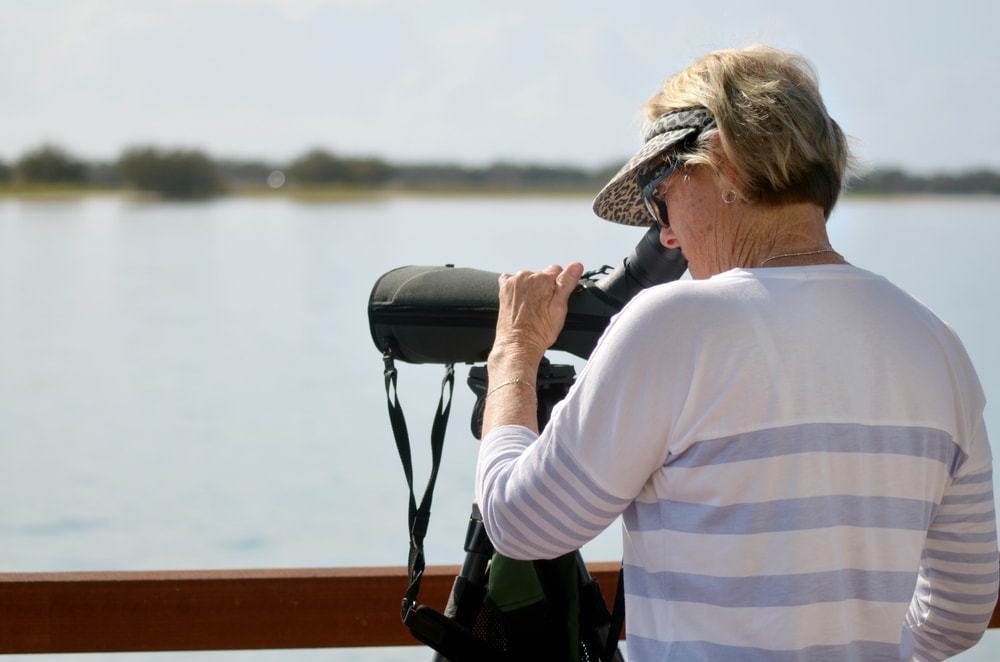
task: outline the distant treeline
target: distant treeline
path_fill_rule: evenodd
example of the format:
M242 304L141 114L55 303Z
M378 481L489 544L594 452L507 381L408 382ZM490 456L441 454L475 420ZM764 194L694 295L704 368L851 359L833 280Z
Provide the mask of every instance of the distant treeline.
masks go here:
M279 188L308 190L336 187L355 190L500 191L554 191L594 193L611 178L621 163L595 169L565 166L501 163L480 167L441 163L393 164L379 158L342 156L316 148L287 163L214 159L200 150L164 149L151 146L129 147L114 162L88 162L55 145L44 145L28 152L11 164L0 161L0 184L9 188L56 187L126 189L149 192L170 198L201 198L256 189ZM916 177L897 169L878 169L849 183L850 192L877 194L1000 194L1000 173L984 170Z
M955 174L938 173L925 176L913 176L899 169L876 169L863 177L852 180L849 186L849 191L857 193L939 194L985 194L996 195L1000 194L1000 173L982 169L971 170Z

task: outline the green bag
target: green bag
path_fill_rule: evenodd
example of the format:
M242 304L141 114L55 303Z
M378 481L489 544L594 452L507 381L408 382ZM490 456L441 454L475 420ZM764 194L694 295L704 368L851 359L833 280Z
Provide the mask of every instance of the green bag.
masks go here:
M492 559L487 586L486 604L497 617L507 634L506 650L514 659L565 660L572 662L581 662L581 648L589 649L593 643L582 641L580 635L580 577L577 553L571 553L550 561L530 561L514 560L495 553Z

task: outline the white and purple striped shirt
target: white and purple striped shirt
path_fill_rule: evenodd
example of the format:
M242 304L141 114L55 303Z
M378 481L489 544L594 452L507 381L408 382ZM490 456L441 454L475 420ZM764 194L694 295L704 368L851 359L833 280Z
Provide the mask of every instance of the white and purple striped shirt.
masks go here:
M941 660L975 644L986 627L997 597L998 563L990 449L982 415L985 402L976 374L958 338L937 317L885 279L847 265L730 271L704 281L681 281L643 291L615 318L575 384L537 440L529 429L513 426L496 429L483 441L477 473L477 496L489 536L500 552L515 558L548 558L578 548L623 515L629 660Z

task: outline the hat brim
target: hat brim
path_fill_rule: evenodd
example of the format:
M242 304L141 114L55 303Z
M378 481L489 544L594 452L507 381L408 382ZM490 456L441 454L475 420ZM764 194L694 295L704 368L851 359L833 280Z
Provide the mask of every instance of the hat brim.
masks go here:
M597 216L610 221L630 226L647 226L654 222L650 216L642 196L639 175L649 169L655 158L699 131L712 121L711 114L704 107L671 112L661 117L654 124L654 135L648 138L642 148L628 161L599 193L593 203L593 210ZM659 124L666 130L656 132L655 127Z

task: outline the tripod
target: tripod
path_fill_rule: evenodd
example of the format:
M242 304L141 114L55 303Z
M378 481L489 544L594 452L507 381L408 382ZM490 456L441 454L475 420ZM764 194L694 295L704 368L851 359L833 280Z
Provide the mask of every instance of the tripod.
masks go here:
M486 533L478 505L473 502L464 547L466 556L459 574L455 580L444 614L474 631L477 635L506 650L513 660L554 660L565 654L565 649L553 644L554 638L547 637L549 646L540 638L521 637L525 641L513 640L491 619L483 617L483 605L487 590L488 575L495 551ZM570 558L562 557L554 561L540 561L535 564L561 564L563 573L568 566L574 566L580 593L578 597L581 616L579 630L580 660L594 662L623 662L616 642L620 627L620 621L612 627L613 616L608 612L598 586L590 575L578 549ZM567 365L553 365L544 358L538 371L536 384L539 426L544 428L555 405L565 396L575 379L574 367ZM472 416L471 426L474 437L480 440L488 379L486 366L472 366L467 382L477 397ZM434 653L433 662L450 662L440 653ZM540 572L553 572L551 566L539 566ZM613 628L615 641L608 642L609 632ZM624 606L615 604L616 612Z

